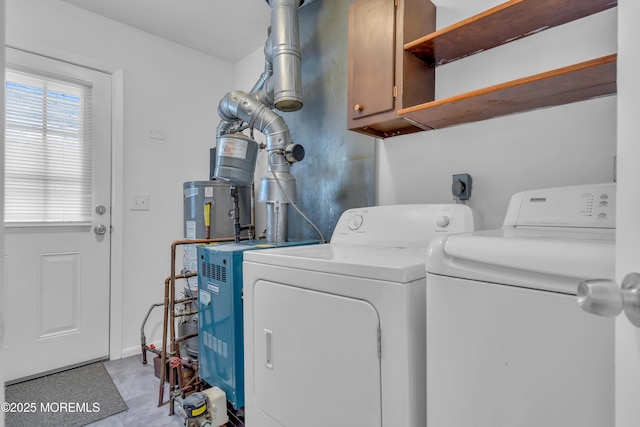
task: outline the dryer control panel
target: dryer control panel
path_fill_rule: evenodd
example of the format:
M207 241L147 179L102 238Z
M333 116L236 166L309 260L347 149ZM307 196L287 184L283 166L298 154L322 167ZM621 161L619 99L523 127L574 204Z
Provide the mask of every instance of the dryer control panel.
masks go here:
M504 221L503 228L511 228L521 226L556 227L597 228L615 228L616 183L605 183L547 189L522 192L513 195Z
M460 204L425 204L421 205L402 205L378 206L350 209L344 212L338 222L331 239L331 243L342 243L398 247L426 247L430 240L442 234L468 232L474 231L473 211L468 206Z

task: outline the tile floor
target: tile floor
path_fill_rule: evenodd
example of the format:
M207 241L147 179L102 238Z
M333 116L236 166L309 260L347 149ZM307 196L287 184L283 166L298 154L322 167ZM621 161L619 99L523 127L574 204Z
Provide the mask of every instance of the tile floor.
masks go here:
M104 362L106 368L127 405L129 410L90 424L90 427L140 427L152 425L156 427L184 427L184 420L179 405L175 405L176 416L169 416L169 404L157 407L160 381L154 374L153 361L154 355L148 353L148 365L142 365L142 355L137 355L118 360ZM168 400L168 387L165 382L164 401Z

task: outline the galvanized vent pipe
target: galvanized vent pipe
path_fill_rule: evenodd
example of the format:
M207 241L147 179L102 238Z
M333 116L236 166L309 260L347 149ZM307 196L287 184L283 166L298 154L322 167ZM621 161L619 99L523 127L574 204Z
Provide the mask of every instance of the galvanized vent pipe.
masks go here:
M302 108L301 59L299 38L298 7L304 5L304 0L266 0L271 8L271 29L265 48L265 70L249 93L238 91L231 92L224 96L218 105L218 113L222 120L217 128L216 178L233 186L242 186L252 182L255 169L255 159L247 160L258 145L245 136L237 133L242 127L243 122L265 134L270 174L262 179L259 201L267 204L267 240L279 243L287 240L287 205L296 197L295 179L289 174L290 164L303 158L290 155L293 151L289 129L283 118L273 111L274 107L282 111L296 111ZM280 187L288 193L288 198L282 194Z
M272 58L274 74L274 103L276 108L282 111L288 112L300 110L303 105L301 75L301 58L299 36L298 7L300 0L270 0L271 12L271 30Z

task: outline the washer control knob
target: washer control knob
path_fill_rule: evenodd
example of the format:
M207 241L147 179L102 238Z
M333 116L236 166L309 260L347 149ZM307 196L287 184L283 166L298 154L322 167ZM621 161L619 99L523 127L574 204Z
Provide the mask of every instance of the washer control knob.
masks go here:
M363 222L363 217L360 215L354 215L349 221L348 225L349 229L353 231L358 230L361 226Z
M450 223L450 218L446 216L442 216L437 219L437 223L438 227L447 227Z

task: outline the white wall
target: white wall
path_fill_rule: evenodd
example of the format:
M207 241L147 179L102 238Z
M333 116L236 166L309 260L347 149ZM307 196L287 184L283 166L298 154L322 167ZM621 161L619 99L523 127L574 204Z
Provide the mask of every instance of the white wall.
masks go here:
M122 286L122 316L119 320L122 332L121 346L124 356L140 352L140 326L149 305L163 300L164 279L170 275L170 244L183 237L182 212L182 182L192 180L207 180L209 170L208 151L214 146L218 101L229 89L233 81L233 65L87 12L57 0L7 0L6 44L77 63L110 71L123 70L124 86L123 166L120 191L121 203L114 206L114 215L121 215L122 225L114 230L114 240L122 240L123 254L113 254L122 258L122 277L113 277L113 284ZM149 193L151 208L147 211L130 211L128 203L130 193ZM148 343L161 338L161 309L148 322L147 334ZM150 130L163 132L165 139L160 141L149 138ZM178 270L183 266L179 258Z
M481 228L500 228L510 196L516 192L529 189L613 181L613 161L616 150L616 96L610 96L558 107L542 109L449 128L375 141L378 149L377 172L377 199L379 204L412 203L447 203L452 201L451 189L452 173L470 173L473 179L473 193L468 204L479 213ZM481 53L438 68L436 74L436 98L442 98L584 61L616 52L617 9L609 10ZM433 0L438 7L437 23L441 28L496 5L502 1Z

